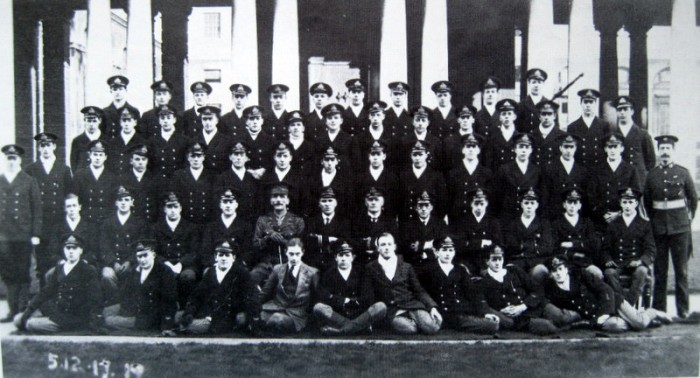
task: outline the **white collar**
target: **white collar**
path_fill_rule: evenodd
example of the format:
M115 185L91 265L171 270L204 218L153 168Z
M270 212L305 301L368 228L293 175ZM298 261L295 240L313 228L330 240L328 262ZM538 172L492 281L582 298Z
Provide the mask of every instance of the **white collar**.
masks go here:
M303 133L301 138L294 138L290 135L289 139L290 145L291 143L293 147L296 151L304 142L304 140Z
M138 182L139 180L139 183L145 174L147 170L147 169L142 172L141 173L137 171L132 168L132 171L135 176Z
M232 217L228 218L226 218L222 213L221 218L221 219L226 228L229 228L233 222L234 222L237 215L238 214L234 214Z
M180 218L176 221L170 221L166 216L166 222L171 230L174 231L175 231L180 222L182 218Z
M495 272L490 269L487 269L487 274L497 281L502 283L504 280L505 275L507 274L507 270L503 267L499 272Z
M124 225L128 220L130 218L131 212L128 213L124 215L117 211L117 217L121 225Z
M291 165L284 170L280 170L276 165L274 171L280 181L282 181L290 171L291 169Z
M414 135L415 135L417 140L422 141L424 141L428 134L428 132L427 131L422 134L418 134L414 129Z
M350 104L349 107L352 111L356 117L359 117L361 113L364 106L361 102L361 104L357 106Z
M537 104L541 101L543 97L542 95L536 96L536 97L531 94L529 94L529 96L534 104L536 105Z
M570 291L570 281L571 283L570 277L571 276L567 277L566 281L560 284L561 283L556 282L556 285L561 289L565 291Z
M86 131L85 130L85 134L90 141L93 141L99 139L101 136L101 132L98 128L97 131L95 133L91 134Z
M536 216L529 219L528 219L521 215L520 219L523 225L527 228L529 228L536 218Z
M437 109L439 110L445 120L447 118L452 110L452 107L450 106L446 107L442 107L438 106Z
M539 127L540 128L538 128L544 140L545 139L546 139L549 134L554 130L554 126L547 128L542 127L541 123Z
M11 183L14 181L17 176L21 171L12 172L8 171L7 170L4 174L8 182Z
M495 110L495 103L490 105L484 103L484 107L489 114L492 115L494 114Z
M623 214L622 213L622 217L627 227L629 227L631 223L632 223L637 215L637 212L635 211L632 216L626 216Z
M383 127L383 125L381 125L376 131L371 125L368 129L374 140L379 140L384 130Z
M378 169L374 169L374 168L370 166L369 171L375 181L379 179L379 178L383 172L384 168L382 165L382 167Z
M322 168L321 176L322 180L322 185L325 186L323 187L330 186L330 184L334 179L337 173L337 170L332 173L327 173L324 168L323 170Z
M105 167L103 164L103 166L99 168L94 168L91 164L89 167L93 175L96 179L99 179L101 175L104 171Z
M573 159L569 161L565 160L564 158L560 157L560 161L565 169L567 173L569 173L570 174L573 168L575 160Z
M522 173L526 175L529 164L529 160L523 163L524 162L521 162L516 158L514 161L519 168Z
M233 166L231 166L232 171L239 177L242 181L245 175L246 171L245 167L238 169L240 168L236 168Z
M44 159L44 158L40 156L40 160L46 171L48 174L52 168L57 159L55 155L53 155L47 159Z
M201 175L203 171L203 167L202 167L199 169L195 169L190 166L189 171L190 169L190 172L196 181L197 180L198 180Z
M216 127L211 133L207 133L203 128L202 131L203 138L206 144L209 145L212 139L216 136L217 132L217 131Z
M338 268L338 271L345 281L347 281L352 270L352 266L348 269L342 270Z
M438 261L438 263L441 269L445 274L447 276L449 276L450 272L454 269L454 265L450 263L451 264L445 264L441 262Z
M293 278L298 278L300 269L300 265L292 266L288 264L288 272L290 268L291 270L291 274L295 277Z
M585 125L589 128L590 128L596 117L597 116L593 115L591 117L587 117L583 115L581 117Z
M629 133L634 125L633 123L630 123L624 126L618 123L618 127L623 136L626 137Z
M480 160L476 159L472 161L471 162L465 159L463 159L463 164L465 168L466 168L470 175L473 174L477 167L478 167L479 161Z
M273 108L272 110L275 115L276 118L279 120L285 111L285 109L280 110L276 110Z
M147 269L144 269L140 268L140 283L142 283L143 284L148 277L153 268L154 265Z
M485 212L480 216L478 216L472 212L472 214L478 223L480 223L482 219L483 219L486 214Z
M324 225L326 222L327 219L329 224L333 219L335 215L335 212L330 215L327 215L322 213L321 215L324 221Z
M129 143L132 138L134 137L136 133L134 132L133 132L130 134L125 134L123 131L119 133L125 145Z
M398 260L395 254L392 258L386 259L380 256L377 260L379 264L382 268L386 276L389 280L393 280L396 272Z
M332 132L331 130L327 129L326 128L327 134L328 136L330 141L333 142L339 134L340 133L340 129L336 130L338 131Z
M417 178L420 178L422 174L423 174L427 167L427 165L421 168L414 168L416 167L412 165L412 168L413 172Z
M72 231L75 231L81 220L81 219L80 215L76 220L72 220L68 217L66 215L66 221Z
M77 265L80 261L81 260L78 260L74 263L70 263L66 261L63 265L63 270L65 275L68 275Z
M622 159L618 159L617 161L613 162L612 162L608 159L606 159L607 162L612 171L616 171L622 162Z
M513 135L515 131L515 128L513 127L506 128L502 126L499 128L505 140L510 140Z
M565 211L564 215L565 219L573 226L575 226L577 225L580 218L580 215L578 214L573 215L575 216L569 216Z
M175 131L175 128L173 128L170 132L166 132L161 126L161 132L160 134L163 139L167 141L169 141Z
M215 270L218 283L220 283L223 281L230 270L232 266L229 266L229 268L225 270L221 271L218 267L214 267Z

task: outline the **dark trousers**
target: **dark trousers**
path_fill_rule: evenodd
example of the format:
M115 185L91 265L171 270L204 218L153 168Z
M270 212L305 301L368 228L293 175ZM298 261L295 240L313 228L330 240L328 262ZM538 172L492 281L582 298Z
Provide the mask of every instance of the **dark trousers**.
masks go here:
M656 249L656 256L654 264L654 274L655 280L652 307L662 311L666 311L667 282L668 276L669 254L672 260L675 277L676 308L679 316L688 315L689 307L688 276L689 241L690 235L687 231L683 233L668 235L655 235Z

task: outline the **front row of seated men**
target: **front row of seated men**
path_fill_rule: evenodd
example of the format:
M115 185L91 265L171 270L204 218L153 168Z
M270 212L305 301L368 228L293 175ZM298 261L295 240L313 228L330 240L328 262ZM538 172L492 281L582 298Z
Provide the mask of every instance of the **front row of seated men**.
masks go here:
M496 244L483 255L485 270L471 273L464 265L454 263L455 243L449 235L435 242L435 259L417 270L396 254L397 245L391 233L383 233L376 242L378 257L362 267L352 263L356 255L351 245L342 239L334 248L336 265L322 274L303 262L304 246L300 238L292 238L285 244L286 263L275 265L260 291L253 283L250 273L237 258L241 251L234 240L222 240L216 244L214 254L215 263L206 270L202 280L179 309L177 283L173 271L163 263L152 240L140 240L133 245L138 265L121 280L119 303L104 307L96 270L81 258L85 241L80 235L68 234L62 239L65 258L47 278L47 284L31 302L25 312L16 315L15 324L18 329L36 333L124 330L157 331L166 336L178 334L223 334L245 330L281 333L301 331L314 319L324 335L344 335L384 328L403 334L421 333L435 334L443 327L477 333L492 334L500 329L525 331L540 335L554 334L564 327L582 324L609 332L643 329L652 325L670 323L669 315L654 309L640 310L635 308L597 274L578 268L562 254L549 258L541 265L550 272L541 285L516 264L504 265L504 250Z

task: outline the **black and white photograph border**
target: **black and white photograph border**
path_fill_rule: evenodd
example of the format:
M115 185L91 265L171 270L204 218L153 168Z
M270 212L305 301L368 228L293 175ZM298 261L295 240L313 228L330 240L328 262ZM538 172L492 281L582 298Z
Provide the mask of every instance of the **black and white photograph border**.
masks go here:
M482 107L478 82L492 74L504 81L501 97L519 99L525 95L525 71L535 66L550 73L543 91L548 98L558 93L561 127L580 117L577 90L597 87L601 93L600 117L615 119L609 102L619 95L630 95L638 101L637 121L653 136L671 133L678 136L677 159L700 182L700 111L697 90L700 85L700 0L165 0L0 0L0 145L13 143L36 148L33 136L39 132L53 132L61 137L56 153L66 163L70 156L70 141L83 131L81 108L87 105L105 106L110 100L105 81L110 75L125 74L131 79L129 102L144 110L154 107L150 83L165 77L174 84L172 104L183 110L193 106L188 84L201 79L215 87L209 100L227 112L233 105L228 86L236 82L249 83L253 90L249 104L269 105L264 88L273 83L289 84L288 108L309 111L313 107L306 88L320 80L339 90L332 96L337 103L346 104L345 80L359 78L367 89L366 99L389 100L388 82L399 81L410 83L409 103L437 106L430 85L439 80L449 80L456 86L452 102ZM296 336L251 338L243 334L226 337L85 336L81 335L37 336L14 334L13 324L0 324L1 370L6 377L190 377L257 376L571 376L679 377L700 375L700 333L697 325L679 324L617 335L587 330L570 330L554 336L534 336L514 331L485 336L446 331L434 336L382 334L327 338L311 332ZM696 258L690 260L691 311L700 311L700 264ZM669 314L675 314L672 274L669 278ZM37 160L35 148L28 148L27 162ZM698 221L692 226L694 240L700 235ZM0 301L0 313L7 313L7 301Z

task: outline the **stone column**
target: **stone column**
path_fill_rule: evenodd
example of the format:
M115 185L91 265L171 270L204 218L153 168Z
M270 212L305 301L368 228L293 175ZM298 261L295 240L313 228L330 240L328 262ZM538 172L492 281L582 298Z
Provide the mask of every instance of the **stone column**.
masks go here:
M128 5L127 55L127 73L130 80L128 101L135 106L143 111L152 108L153 104L152 94L150 87L154 78L153 27L153 21L150 0L129 0Z
M598 88L599 80L600 45L598 36L595 30L593 20L593 0L573 0L570 17L569 30L568 77L570 82L580 74L585 74L567 91L569 108L568 109L568 120L561 120L564 125L572 122L581 116L580 98L576 93L582 88Z
M550 77L545 82L543 90L545 96L551 97L552 93L553 84L556 80L556 66L552 62L550 51L551 51L551 41L554 30L553 25L553 5L552 0L530 0L527 45L528 43L528 65L525 69L538 68L545 70Z
M174 106L180 111L184 111L184 95L189 89L185 87L185 60L187 57L187 27L188 17L191 11L191 0L181 0L176 7L172 6L161 9L162 21L162 78L171 82L174 87L171 103Z
M110 0L88 0L88 25L86 75L86 101L87 105L106 106L111 100L106 80L113 74L113 69L111 41L111 9Z
M287 109L291 110L300 108L300 92L307 93L306 88L299 88L300 82L300 76L298 19L297 0L276 0L273 31L272 58L272 83L279 83L288 85L290 90L287 94Z
M254 93L249 96L249 105L256 105L258 102L258 49L257 26L257 18L256 5L255 1L245 0L233 0L232 43L232 73L233 83L243 83L251 87Z
M426 0L425 7L425 16L423 28L422 49L422 72L421 80L422 80L420 104L433 108L437 106L437 101L434 94L431 89L431 85L438 80L448 80L448 47L447 0Z
M599 90L601 93L601 98L599 102L601 116L603 108L605 102L610 101L617 97L619 89L618 70L617 41L617 34L623 24L623 13L618 4L608 0L593 0L594 22L595 28L600 32L600 51Z
M380 99L387 102L390 100L389 96L388 83L394 81L402 81L406 82L408 77L407 45L406 5L405 0L384 0L381 43L380 62L380 87L379 89Z
M671 58L670 117L670 133L678 136L680 140L676 147L676 157L679 163L688 169L693 177L698 181L696 158L699 154L698 145L700 138L697 128L700 123L700 111L696 94L700 76L698 72L698 60L700 56L700 48L697 42L699 34L696 25L696 5L694 0L674 0L673 5L671 27Z
M14 142L15 127L15 81L14 42L13 1L2 1L0 4L0 14L4 14L4 20L0 25L0 45L4 46L2 55L0 53L0 66L5 68L0 73L0 88L4 88L0 93L0 124L5 126L5 132L0 133L0 145L5 145Z
M648 96L648 67L647 44L647 33L652 26L657 6L654 0L636 0L628 6L627 18L625 24L625 29L630 33L630 95L635 101L635 113L634 118L636 123L646 129L648 120L644 114L648 114L649 103Z

